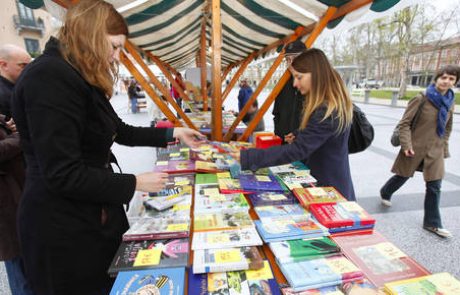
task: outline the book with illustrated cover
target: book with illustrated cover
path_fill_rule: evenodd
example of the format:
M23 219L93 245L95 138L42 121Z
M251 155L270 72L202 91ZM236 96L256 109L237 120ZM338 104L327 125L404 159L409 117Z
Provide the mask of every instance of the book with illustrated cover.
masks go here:
M220 192L225 194L234 193L242 193L246 194L251 192L249 192L244 190L241 186L239 179L232 178L230 172L223 172L215 174L217 175L217 176Z
M301 205L308 209L311 204L344 202L347 201L344 196L333 187L312 187L308 188L295 188L292 190L294 194L299 201Z
M296 204L297 202L296 198L294 197L292 193L288 192L257 192L247 195L250 201L254 207L263 206L273 205Z
M198 184L216 184L218 183L217 176L216 174L210 173L197 173L195 176L195 183Z
M271 175L251 174L244 174L242 173L239 177L240 184L242 189L249 192L271 191L276 192L284 192L285 188L279 183L275 176Z
M254 269L259 269L263 267L263 260L257 248L258 247L242 247L238 248L212 249L195 250L193 254L193 273L195 274L199 273L220 272Z
M195 172L195 162L191 160L185 160L183 161L157 161L153 170L155 172L161 172L171 174L184 173L188 173Z
M280 217L267 218L262 221L258 220L254 221L256 228L263 240L267 243L297 239L321 237L329 234L326 228L325 228L313 219L296 216L282 216Z
M268 261L264 261L263 267L257 270L252 270L238 271L197 274L189 274L189 291L188 295L221 295L225 294L232 295L280 295L280 291L273 274Z
M426 276L415 278L386 283L384 288L387 293L391 295L417 295L421 294L426 295L456 295L460 294L460 281L455 278L450 274L445 272L443 273L438 273Z
M306 170L295 170L297 171L289 172L279 172L275 174L278 179L280 179L289 190L292 190L296 188L308 188L317 183L317 180Z
M178 217L181 218L186 218L190 219L191 201L191 196L187 196L184 200L178 203L173 205L172 207L161 211L156 210L152 208L148 208L144 212L142 216L142 218L167 218L165 219Z
M174 151L173 150L159 154L157 157L157 161L180 161L189 160L190 158L190 148L186 147L184 147Z
M249 205L244 195L240 193L236 194L221 194L216 188L217 191L207 190L204 194L196 195L194 206L194 213L220 213L243 211L249 211Z
M297 216L304 217L304 219L308 219L310 215L305 209L298 204L289 204L285 205L275 205L263 206L253 207L258 216L261 221L267 218L282 216Z
M206 231L234 229L250 227L254 227L254 223L247 212L236 212L232 213L222 213L200 214L195 214L194 219L194 231Z
M191 198L192 190L192 186L188 185L177 189L177 193L171 195L151 197L143 202L146 207L150 207L159 211L172 207L174 205L184 201Z
M280 165L276 166L269 167L269 171L273 174L288 172L292 172L296 171L301 170L305 171L310 172L310 170L307 165L306 165L300 161L296 161L289 164Z
M344 254L359 267L363 270L370 282L376 286L381 287L386 283L397 280L413 278L423 276L429 274L427 270L405 254L378 232L375 232L371 235L347 236L333 237L333 239L341 249Z
M215 173L223 171L219 169L216 164L212 162L202 161L197 160L196 162L195 160L195 169L197 172L204 173Z
M248 246L258 246L263 244L261 239L259 235L254 227L247 227L247 228L228 230L224 230L201 232L195 232L193 236L192 247L193 250L204 249L209 249L228 248Z
M269 243L269 246L279 264L293 262L313 259L335 255L339 253L340 251L339 247L329 237L318 237L320 238L300 239Z
M185 274L185 268L181 267L179 268L166 268L129 271L120 272L117 277L110 293L110 295L120 295L143 294L169 295L174 294L184 294Z
M149 196L151 197L160 196L167 196L172 195L178 193L180 189L184 186L192 185L193 187L195 180L195 174L171 174L169 175L168 176L168 180L166 184L165 183L165 188L161 190L158 192L149 192Z
M310 289L320 288L339 285L345 282L357 281L363 279L363 273L360 269L344 256L339 255L331 257L323 258L290 263L279 264L280 267L289 284L293 291L302 291Z
M368 214L362 207L355 202L346 201L348 202L339 202L334 204L330 203L318 204L310 204L310 211L320 223L329 228L331 233L335 231L331 229L336 229L336 231L340 231L373 227L375 223L375 219Z
M283 295L344 295L344 294L340 289L338 286L329 286L331 287L326 287L301 291L295 292L292 288L288 287L282 288L281 291Z
M188 263L189 243L188 239L166 239L164 240L150 240L140 241L122 242L109 268L108 272L110 276L116 276L117 273L121 271L134 270L150 268L179 267L185 267Z
M152 239L184 238L189 236L190 216L184 216L182 217L160 218L143 218L134 223L127 232L123 234L123 241L147 240Z

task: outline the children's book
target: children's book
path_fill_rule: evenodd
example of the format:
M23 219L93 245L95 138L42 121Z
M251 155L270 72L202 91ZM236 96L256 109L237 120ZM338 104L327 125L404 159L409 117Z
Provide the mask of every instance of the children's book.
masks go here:
M310 215L305 209L298 204L288 204L286 205L279 205L259 206L254 208L254 209L261 220L268 218L280 216L297 216L304 217L304 219L308 219Z
M426 295L456 295L460 294L460 281L458 280L450 274L444 272L416 278L404 280L397 281L385 284L385 290L388 294L395 295L417 295L421 294Z
M289 190L292 190L296 188L307 188L312 187L312 185L316 184L317 180L306 170L295 170L297 171L289 172L280 172L275 174L278 179L280 179Z
M239 193L235 194L222 194L217 190L207 190L202 194L196 195L194 206L194 211L196 214L201 213L220 213L243 211L247 212L249 209L249 205L245 198L243 194Z
M254 227L254 224L248 213L249 212L236 212L232 213L223 213L201 214L196 214L194 217L194 231L205 231L222 230L243 228L250 227Z
M386 283L397 280L413 278L423 276L429 274L427 270L405 254L380 234L375 232L371 235L345 236L337 237L333 237L333 239L341 249L344 254L359 267L363 270L370 282L376 286L381 287Z
M256 192L248 195L248 197L253 206L253 207L274 205L294 204L298 202L291 192Z
M339 253L340 251L339 247L329 237L318 237L320 238L300 239L277 242L273 242L269 244L270 249L280 264L313 259L335 255Z
M318 288L333 286L346 282L354 281L363 279L363 272L344 256L340 255L336 256L303 261L283 264L279 264L280 268L294 292Z
M150 268L157 268L187 266L188 261L189 245L188 239L168 239L166 240L152 240L125 242L122 242L109 268L108 272L110 276L116 276L117 273L121 271L134 270Z
M295 188L292 190L294 194L299 201L301 205L308 209L311 204L327 203L331 203L342 202L347 201L344 196L333 187L307 187L305 188Z
M228 248L248 246L258 246L263 244L261 239L259 235L254 227L247 227L247 228L227 230L223 230L202 232L195 232L193 236L192 247L193 250L204 249L209 249Z
M174 294L184 294L185 274L185 268L181 267L179 268L170 268L154 269L120 272L117 277L110 293L110 295L120 295L143 294L169 295Z
M319 204L310 204L310 211L320 223L330 229L335 228L339 228L340 231L363 228L373 227L375 223L375 219L368 214L362 207L355 202L340 202L333 204L329 203ZM353 228L346 228L351 227Z
M123 241L147 240L152 239L184 238L189 236L189 232L190 220L189 216L184 216L182 217L160 218L144 218L140 219L130 227L130 228L123 236Z
M232 295L280 295L280 291L273 274L268 261L264 261L263 267L257 270L234 271L228 272L222 272L203 274L193 274L189 273L189 290L188 295L221 295L225 294Z
M192 186L188 185L177 189L177 193L169 195L152 197L143 202L146 207L150 207L159 211L161 211L171 207L176 204L182 202L187 199L187 196L191 196L192 192Z
M157 161L154 168L153 172L162 172L170 174L184 173L188 173L195 172L195 162L191 160L185 160L183 161Z
M276 166L269 167L269 171L273 174L288 172L294 172L300 170L310 172L310 169L305 164L300 161L296 161L289 164L280 165Z
M263 267L264 262L257 248L258 247L242 247L240 248L210 249L198 250L194 250L193 263L193 273L195 274L199 273L220 272L254 269L259 269Z

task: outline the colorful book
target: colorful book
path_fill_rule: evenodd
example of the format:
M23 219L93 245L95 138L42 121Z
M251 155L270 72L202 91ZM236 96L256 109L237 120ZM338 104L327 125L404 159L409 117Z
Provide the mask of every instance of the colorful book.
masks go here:
M190 185L194 185L195 179L195 174L172 174L168 175L168 181L165 185L164 189L158 192L150 192L149 195L150 197L161 196L167 196L178 193L180 189L184 186Z
M373 227L375 223L375 219L368 214L360 205L355 202L339 202L334 204L329 203L319 204L314 204L310 205L310 211L320 223L330 229L330 232L341 231L356 229ZM336 229L335 231L331 229Z
M426 295L456 295L460 294L460 281L458 280L450 274L444 272L416 278L404 280L397 281L385 284L385 290L388 294L393 295L417 295L421 294Z
M370 282L376 286L381 287L386 283L397 280L414 278L430 274L427 270L405 254L380 234L375 232L371 235L347 236L333 237L333 239L341 249L344 254L359 267L363 270Z
M195 232L193 236L192 246L192 250L205 249L232 248L234 247L253 246L258 246L263 244L261 239L257 231L254 227L247 227L247 228L227 230L223 230L202 232Z
M347 201L344 196L333 187L307 187L305 188L295 188L292 190L294 194L299 201L301 205L308 209L311 204L330 203L342 202Z
M193 274L201 273L218 272L234 271L252 269L260 269L264 263L262 258L257 248L258 247L242 247L238 248L214 249L195 250L193 254Z
M268 218L282 216L296 216L303 217L307 220L310 215L304 208L297 204L288 204L286 205L279 205L259 206L254 208L258 216L261 220Z
M305 164L300 161L296 161L289 164L280 165L276 166L269 167L269 171L273 174L288 172L292 172L300 170L304 170L305 171L310 172L310 169Z
M281 270L289 283L294 292L312 289L339 285L345 282L355 281L363 279L363 272L349 260L345 256L340 255L336 256L283 264L279 264Z
M235 194L221 194L217 188L214 190L207 190L202 194L197 194L195 200L194 207L194 211L196 214L203 213L220 213L243 211L249 211L249 205L245 198L243 194L239 193Z
M143 202L146 207L150 207L156 210L161 211L170 208L174 205L179 203L187 199L187 196L191 196L192 192L192 186L188 185L187 186L183 186L177 189L177 193L169 195L152 197Z
M271 175L249 174L241 174L239 177L240 184L242 189L246 191L253 192L265 191L284 192L285 190L278 181L275 176Z
M153 170L155 172L162 172L170 174L184 173L188 173L195 172L195 162L191 160L185 160L183 161L157 161Z
M338 286L332 286L330 287L326 287L301 291L295 292L292 288L288 287L282 288L281 290L283 295L344 295L344 294L340 289Z
M125 242L122 242L109 268L108 272L110 276L115 276L118 272L122 271L143 269L152 268L177 267L185 267L188 263L189 243L188 239L168 239L166 240L152 240Z
M225 194L230 193L251 193L249 192L244 190L241 185L239 179L232 178L230 173L228 172L222 172L217 174L218 181L220 192Z
M235 212L233 213L223 213L201 214L196 214L194 217L194 231L206 231L234 229L250 227L254 227L254 224L248 213L249 212Z
M185 274L185 268L181 267L182 268L170 268L154 269L120 272L117 277L110 293L110 295L149 294L163 295L180 294L184 294Z
M263 268L256 270L252 270L225 272L202 274L189 274L189 281L188 295L221 295L225 294L232 295L280 295L280 291L273 274L268 261L264 261Z
M219 169L215 163L211 162L203 161L197 161L199 160L195 161L195 169L197 172L206 173L217 173L223 171Z
M123 241L147 240L156 239L183 238L189 236L190 219L188 215L183 217L161 218L143 218L139 220L131 226L129 230L123 235Z
M296 216L283 216L279 217L267 218L262 221L258 220L254 221L258 232L262 238L266 243L307 238L314 238L329 235L327 229L322 226L312 218L307 218Z
M326 257L338 254L341 251L334 241L327 237L318 237L320 238L302 239L291 240L279 242L273 242L269 244L270 249L280 264L300 261L314 259L322 257Z
M195 183L198 184L216 184L218 183L216 174L208 173L197 173L195 176Z
M253 206L253 207L274 205L294 204L298 202L291 192L256 192L248 195L248 197Z
M297 171L289 172L280 172L275 174L276 177L281 180L288 189L291 190L298 188L308 188L317 183L317 180L311 175L309 171L305 170L295 170Z
M162 153L157 156L157 161L180 161L189 160L190 158L190 148L186 147L184 147L177 150L173 150Z

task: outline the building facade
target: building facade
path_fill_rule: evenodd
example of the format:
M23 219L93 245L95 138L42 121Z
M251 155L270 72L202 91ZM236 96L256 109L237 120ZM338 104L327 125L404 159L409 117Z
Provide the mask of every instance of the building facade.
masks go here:
M42 52L46 43L50 36L54 34L56 30L55 26L55 22L52 18L51 14L42 9L33 10L27 7L15 0L2 0L2 9L0 9L0 44L13 44L21 47L28 51L34 58Z

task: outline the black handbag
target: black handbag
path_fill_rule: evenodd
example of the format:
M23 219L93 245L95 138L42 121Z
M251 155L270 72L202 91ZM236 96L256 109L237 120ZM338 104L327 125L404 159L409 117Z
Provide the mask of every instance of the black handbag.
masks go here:
M370 146L374 138L374 129L373 127L366 117L365 113L357 106L353 103L353 117L348 144L349 154L356 153L363 151Z
M391 137L390 141L393 146L396 147L400 146L400 133L399 129L400 123L398 123L394 129L392 134ZM416 113L413 118L410 126L410 130L413 131L414 130L421 113L422 108L426 101L426 100L423 96L422 101L419 106Z

